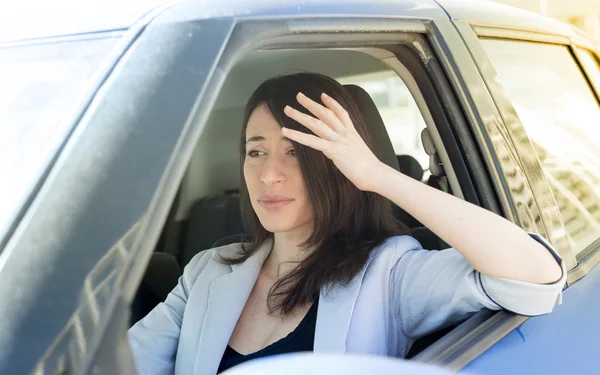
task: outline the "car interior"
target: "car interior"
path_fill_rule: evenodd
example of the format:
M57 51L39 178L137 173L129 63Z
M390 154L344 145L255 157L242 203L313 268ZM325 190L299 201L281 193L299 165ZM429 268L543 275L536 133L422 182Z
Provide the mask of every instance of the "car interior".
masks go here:
M305 71L324 74L339 80L356 100L363 113L375 140L375 154L385 163L407 175L432 187L461 197L460 187L452 169L438 131L435 127L424 97L411 74L393 53L379 48L356 49L321 49L257 51L241 60L229 73L215 102L171 209L156 249L150 261L132 306L131 325L142 318L164 299L176 285L184 267L194 256L207 249L245 240L251 236L240 214L239 191L240 168L239 161L239 136L245 103L256 87L265 80L275 76ZM444 249L449 246L401 208L393 205L395 216L410 228L412 235L427 249ZM454 328L451 327L417 341L408 354L409 359Z

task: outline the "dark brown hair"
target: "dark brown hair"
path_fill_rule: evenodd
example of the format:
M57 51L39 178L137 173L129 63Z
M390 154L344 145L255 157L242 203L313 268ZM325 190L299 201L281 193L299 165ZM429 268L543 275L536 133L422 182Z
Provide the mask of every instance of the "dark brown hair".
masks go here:
M323 153L294 142L296 154L314 212L314 231L301 248L315 250L292 271L277 281L269 292L268 303L270 313L288 314L296 307L314 300L318 297L321 288L347 284L363 267L371 251L389 237L407 233L407 229L394 218L390 201L374 193L361 191L347 179ZM326 93L340 103L347 111L356 129L368 146L373 150L373 142L358 106L344 87L336 81L326 76L310 73L300 73L270 79L261 84L251 96L246 106L240 144L241 179L240 196L242 213L253 231L252 243L242 245L243 252L237 258L223 259L225 263L234 264L243 262L256 252L258 248L273 237L261 224L251 205L243 170L246 153L246 130L250 116L257 107L264 105L281 126L312 134L307 128L286 116L282 110L289 105L305 113L310 113L297 103L296 96L299 91L322 105L321 94Z

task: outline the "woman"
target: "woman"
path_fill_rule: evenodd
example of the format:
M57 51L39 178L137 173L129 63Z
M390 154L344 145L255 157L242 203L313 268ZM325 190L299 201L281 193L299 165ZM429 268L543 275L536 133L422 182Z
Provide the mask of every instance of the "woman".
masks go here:
M509 310L526 315L549 314L559 297L566 278L564 265L552 248L536 235L530 235L501 217L411 179L380 162L373 153L367 126L351 96L338 82L320 75L304 73L269 79L254 92L247 105L241 139L241 196L243 209L254 229L251 244L234 244L202 252L187 265L179 283L166 300L130 330L129 336L139 374L214 374L249 359L291 351L346 352L404 356L416 338L463 320L483 308ZM425 250L394 221L389 200L401 207L453 247L442 251Z

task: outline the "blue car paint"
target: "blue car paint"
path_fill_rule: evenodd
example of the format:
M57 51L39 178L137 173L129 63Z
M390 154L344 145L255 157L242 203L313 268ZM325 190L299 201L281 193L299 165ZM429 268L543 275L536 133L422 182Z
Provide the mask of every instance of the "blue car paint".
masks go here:
M599 347L600 317L600 267L595 267L588 275L567 289L564 293L562 305L558 305L552 314L529 319L522 326L505 337L495 345L464 368L463 372L471 374L484 374L488 375L499 374L595 374L600 373L600 347L597 351L598 356L580 355L592 352L589 347Z
M376 0L372 1L356 0L296 0L292 2L283 2L275 0L259 0L251 2L244 0L230 0L217 4L207 1L196 1L184 2L185 7L172 7L175 13L182 11L181 16L185 18L194 20L210 18L230 17L243 18L266 17L283 17L294 16L306 18L323 17L345 18L360 17L383 17L387 18L400 17L405 18L432 19L439 18L448 19L447 15L435 1L431 0Z

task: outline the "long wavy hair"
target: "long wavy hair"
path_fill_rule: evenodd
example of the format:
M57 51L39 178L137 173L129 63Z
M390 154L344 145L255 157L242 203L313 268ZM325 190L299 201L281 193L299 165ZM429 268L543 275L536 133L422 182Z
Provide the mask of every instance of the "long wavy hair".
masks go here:
M408 229L394 218L391 203L385 198L375 193L361 191L339 171L335 165L323 153L294 142L296 154L314 213L314 229L311 236L300 247L305 250L314 249L294 270L286 274L273 285L268 296L268 307L271 314L287 315L297 307L315 300L322 289L347 284L358 274L365 264L371 251L389 237L408 233ZM369 147L373 150L373 140L357 104L343 86L329 77L311 73L300 73L269 79L260 85L251 96L246 106L240 142L240 165L243 166L246 155L246 130L250 116L257 107L264 105L281 126L311 134L307 128L286 116L282 109L289 105L305 113L310 113L297 103L296 96L299 91L322 105L321 94L326 93L340 103L347 111L357 131ZM232 258L222 259L225 263L234 264L243 262L255 253L265 242L273 239L273 234L264 228L252 207L242 166L241 171L240 199L242 214L252 230L252 241L242 245L242 253Z

